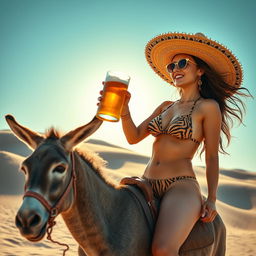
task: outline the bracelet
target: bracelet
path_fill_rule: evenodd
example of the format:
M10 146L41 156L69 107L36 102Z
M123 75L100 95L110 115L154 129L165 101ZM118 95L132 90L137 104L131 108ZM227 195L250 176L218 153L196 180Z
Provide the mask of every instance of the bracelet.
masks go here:
M130 112L126 114L121 116L121 119L124 120L128 119L130 116Z

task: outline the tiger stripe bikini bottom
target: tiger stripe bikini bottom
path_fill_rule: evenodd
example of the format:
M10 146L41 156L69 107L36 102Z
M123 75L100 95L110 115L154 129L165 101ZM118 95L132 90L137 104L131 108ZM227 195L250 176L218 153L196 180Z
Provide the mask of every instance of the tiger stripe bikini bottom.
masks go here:
M192 182L197 186L198 186L200 192L200 187L198 182L196 178L193 176L178 176L170 178L164 179L154 179L148 178L143 175L142 178L148 181L151 186L153 190L154 196L159 199L161 199L165 193L175 185L177 185L177 183L184 182Z

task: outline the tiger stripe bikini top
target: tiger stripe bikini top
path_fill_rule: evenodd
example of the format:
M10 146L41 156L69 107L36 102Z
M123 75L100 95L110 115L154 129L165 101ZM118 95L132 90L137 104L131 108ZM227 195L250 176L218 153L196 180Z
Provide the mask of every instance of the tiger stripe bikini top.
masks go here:
M176 137L180 139L189 139L198 144L200 144L200 142L192 137L192 116L191 118L192 113L197 101L201 98L199 96L199 98L195 100L189 114L185 115L181 115L171 120L167 127L163 128L162 123L162 113L164 112L172 106L175 102L174 102L160 114L150 121L148 128L149 133L156 137L157 136L161 134L167 134Z

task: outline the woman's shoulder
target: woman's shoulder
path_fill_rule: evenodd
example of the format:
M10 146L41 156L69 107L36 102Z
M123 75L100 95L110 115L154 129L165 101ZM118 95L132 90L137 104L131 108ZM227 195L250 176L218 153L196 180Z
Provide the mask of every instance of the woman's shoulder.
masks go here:
M219 104L216 100L212 99L203 99L201 100L200 100L198 108L204 113L208 114L216 112L220 112L220 108Z
M161 106L164 107L169 106L175 102L176 101L165 101L161 103Z
M166 109L172 104L175 102L173 101L165 101L163 102L159 105L157 107L154 111L153 115L158 115L164 111Z
M165 101L161 103L159 107L160 112L163 112L164 111L172 105L175 101Z

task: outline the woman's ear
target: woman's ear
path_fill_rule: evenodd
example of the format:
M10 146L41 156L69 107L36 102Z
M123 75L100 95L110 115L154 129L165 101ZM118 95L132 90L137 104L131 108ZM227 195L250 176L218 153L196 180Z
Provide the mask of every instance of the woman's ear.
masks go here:
M197 72L200 77L205 73L204 69L203 68L199 68Z

